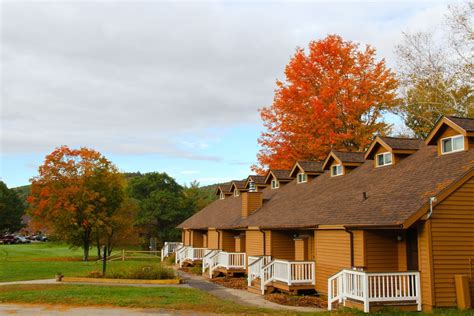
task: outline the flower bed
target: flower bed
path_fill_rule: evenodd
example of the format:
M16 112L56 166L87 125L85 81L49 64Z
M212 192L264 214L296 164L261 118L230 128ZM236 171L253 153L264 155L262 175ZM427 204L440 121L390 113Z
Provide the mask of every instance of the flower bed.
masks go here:
M210 280L215 283L229 288L246 290L247 288L247 279L245 278L236 278L217 277Z
M171 268L165 267L160 264L144 264L146 265L132 266L112 267L107 271L105 276L101 273L97 271L93 271L88 274L88 277L95 278L123 279L155 280L164 280L175 279L177 278L175 272Z
M280 293L273 293L265 295L265 299L278 304L292 306L316 307L325 309L327 306L327 301L320 297L312 295L301 296L291 295Z

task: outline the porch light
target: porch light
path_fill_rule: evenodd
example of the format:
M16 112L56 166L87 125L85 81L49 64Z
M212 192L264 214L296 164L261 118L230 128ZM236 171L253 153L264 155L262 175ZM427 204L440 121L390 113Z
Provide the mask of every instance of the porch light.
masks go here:
M403 235L399 234L398 236L397 234L397 240L399 241L403 241Z
M249 182L249 192L256 192L256 189L254 181L251 179Z

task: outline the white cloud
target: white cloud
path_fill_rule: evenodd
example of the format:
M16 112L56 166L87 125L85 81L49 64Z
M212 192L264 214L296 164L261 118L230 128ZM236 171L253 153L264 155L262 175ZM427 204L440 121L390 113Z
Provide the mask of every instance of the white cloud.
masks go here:
M339 33L348 39L372 44L393 65L393 48L403 30L432 27L441 19L445 3L377 3L355 4L343 2L335 3L233 3L227 2L197 3L145 2L32 2L8 1L2 3L1 32L1 151L7 153L25 153L49 150L59 145L86 146L117 153L155 153L173 157L219 161L221 157L198 154L220 140L219 131L243 124L259 124L258 108L271 104L276 78L282 79L284 67L297 46L305 46L310 40L324 37L327 33Z

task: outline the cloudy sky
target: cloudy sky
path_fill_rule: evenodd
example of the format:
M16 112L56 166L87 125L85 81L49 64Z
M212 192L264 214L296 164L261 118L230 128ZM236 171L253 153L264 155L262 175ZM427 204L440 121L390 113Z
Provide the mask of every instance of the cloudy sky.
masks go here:
M311 40L321 39L330 33L340 34L346 39L376 46L379 58L385 58L390 66L395 66L393 50L403 31L425 30L440 24L446 11L447 2L349 2L245 2L75 1L35 1L1 0L0 127L0 177L10 187L27 184L46 154L59 145L92 147L102 152L123 171L166 171L183 184L195 179L204 184L245 177L256 159L257 139L262 128L257 109L272 103L276 78L282 79L284 67L298 46L303 47ZM389 121L399 124L395 117L386 117Z

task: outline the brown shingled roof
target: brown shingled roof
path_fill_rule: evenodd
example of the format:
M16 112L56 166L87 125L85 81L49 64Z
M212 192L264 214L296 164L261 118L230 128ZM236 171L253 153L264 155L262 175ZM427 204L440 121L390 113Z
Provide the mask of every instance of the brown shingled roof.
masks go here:
M299 166L304 170L302 171L309 173L320 172L324 171L322 169L322 162L320 161L298 161Z
M465 118L453 116L448 116L447 119L448 119L462 128L468 132L474 132L474 119L472 118Z
M251 175L247 178L247 182L251 177L252 179L253 180L255 184L265 184L265 179L266 177L262 175Z
M216 188L216 194L218 194L219 190L220 190L226 194L227 193L231 193L230 190L231 186L231 182L229 182L227 183L219 184Z
M379 136L379 138L394 150L418 150L423 143L424 141L420 139L406 138L399 138L393 137Z
M234 180L233 179L232 184L234 184L236 188L240 190L245 189L246 181L247 180Z
M364 156L365 152L356 152L338 151L332 151L341 161L343 163L362 163L365 161Z

